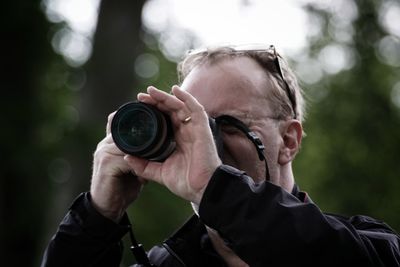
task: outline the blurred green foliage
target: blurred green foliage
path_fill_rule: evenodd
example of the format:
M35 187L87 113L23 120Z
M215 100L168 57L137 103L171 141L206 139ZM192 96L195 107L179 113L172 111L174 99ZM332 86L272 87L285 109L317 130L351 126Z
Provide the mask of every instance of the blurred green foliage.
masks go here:
M106 27L111 20L101 20L97 28L92 59L82 67L71 67L51 49L52 35L66 25L49 23L41 11L39 0L25 1L8 1L9 12L0 17L6 26L3 42L6 46L1 81L2 92L1 103L2 112L1 157L0 248L5 266L37 266L44 248L70 203L79 192L88 190L91 165L91 156L97 142L103 138L106 115L150 84L167 90L176 82L176 64L167 60L159 50L156 38L143 31L137 17L140 10L135 10L136 18L128 25L137 29L127 29L135 37L123 39L124 34L110 37ZM302 82L310 101L305 129L307 136L303 141L302 150L295 162L295 174L297 182L324 211L346 214L367 214L387 222L395 229L400 230L400 199L398 195L400 167L400 111L393 98L394 89L399 83L399 67L389 63L380 56L379 44L385 38L399 38L390 35L379 22L380 5L391 1L348 1L358 14L350 23L352 34L351 40L345 42L334 33L336 22L333 18L341 15L314 5L307 6L308 14L316 18L321 28L320 34L310 37L308 46L304 54L318 61L323 50L330 45L343 45L351 51L353 61L349 67L336 73L325 72L316 82ZM128 210L138 238L148 248L161 241L174 231L192 213L189 205L157 184L150 184L144 188L139 200ZM149 77L140 76L132 70L135 60L141 55L157 63L158 71ZM123 57L123 49L118 56L113 45L125 42L136 47L125 47L127 54L122 70L110 63L110 55ZM121 74L110 78L123 81L116 90L92 79L108 73ZM101 5L100 16L109 10L127 13L130 9L117 10L113 5ZM291 60L298 70L311 67L295 57ZM124 260L126 265L133 260L127 255ZM78 107L83 102L85 107Z
M354 1L358 14L352 25L354 32L352 40L345 45L353 51L355 60L351 69L332 75L327 75L318 83L306 86L311 101L305 130L309 135L304 139L303 148L295 164L295 171L298 183L307 190L322 210L350 215L365 214L387 222L396 229L400 231L400 200L398 196L400 169L399 159L400 143L400 111L398 106L394 105L393 92L399 80L400 69L389 65L379 57L379 42L390 35L383 28L379 20L379 9L383 3L378 1ZM323 30L326 34L309 43L311 53L317 54L323 47L333 43L342 43L330 34L328 29L333 27L332 14L309 5L308 12L323 18Z

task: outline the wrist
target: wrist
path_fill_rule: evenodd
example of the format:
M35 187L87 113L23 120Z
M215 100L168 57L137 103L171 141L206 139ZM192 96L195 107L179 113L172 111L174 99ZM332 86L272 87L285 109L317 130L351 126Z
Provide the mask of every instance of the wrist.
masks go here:
M91 204L95 210L105 217L117 223L120 221L123 216L125 212L125 208L123 208L123 205L119 205L114 203L115 204L111 204L109 203L114 201L106 201L101 197L96 195L98 194L93 194L91 191L90 195L91 195L90 201L91 199Z

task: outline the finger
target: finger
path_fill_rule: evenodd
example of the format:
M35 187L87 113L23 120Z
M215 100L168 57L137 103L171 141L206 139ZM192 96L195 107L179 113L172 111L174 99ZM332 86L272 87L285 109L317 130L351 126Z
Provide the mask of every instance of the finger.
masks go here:
M141 158L130 155L126 155L125 154L124 159L130 167L131 168L135 171L136 175L144 179L154 181L158 183L163 184L162 182L161 175L160 176L162 164L163 163L151 161Z
M148 95L151 99L147 98L147 96L141 96L149 103L153 103L156 107L162 111L166 112L171 115L173 120L176 118L177 121L181 122L190 116L191 112L184 102L177 98L176 96L169 94L154 87L150 86L148 89L149 94Z
M104 142L108 144L114 144L114 141L111 133L107 135L105 139L104 137Z
M153 98L148 94L143 93L139 93L138 96L138 100L141 102L155 106L158 109L168 114L174 123L175 125L180 123L182 121L181 117L185 117L185 114L189 114L191 112L182 110L178 111L178 113L182 113L180 115L174 114L171 112L169 110L168 106L161 102L159 102Z
M172 88L172 90L173 94L187 106L190 111L195 112L200 111L204 111L204 109L202 105L198 102L196 98L186 91L182 90L179 86L175 85Z
M97 148L95 149L97 149L102 146L106 144L114 144L114 142L111 134L109 134L97 144Z
M120 150L114 143L108 144L105 143L98 147L97 151L95 152L100 153L105 152L111 155L118 156L123 156L126 154Z
M137 100L144 103L152 105L157 105L157 101L152 98L149 94L143 93L139 93L137 96Z
M108 136L111 132L111 126L112 120L116 112L115 110L113 113L109 114L106 128L106 133Z
M156 101L157 101L157 107L163 107L167 109L168 111L173 112L178 112L184 108L185 108L184 103L173 95L167 93L156 88L152 86L148 88L148 92L151 97Z
M204 119L207 118L207 114L203 106L198 102L196 98L186 91L182 90L179 86L176 85L172 87L172 91L175 96L183 102L189 111L188 116L187 114L184 118L180 118L183 124L187 124L189 121L193 121L198 122L203 121L204 123Z

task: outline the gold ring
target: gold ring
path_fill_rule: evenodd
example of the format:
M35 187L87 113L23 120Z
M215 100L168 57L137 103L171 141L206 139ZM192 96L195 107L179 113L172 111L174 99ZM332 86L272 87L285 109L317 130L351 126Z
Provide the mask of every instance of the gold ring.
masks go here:
M186 123L185 124L191 121L192 117L191 119L191 116L189 116L185 118L182 122L182 123Z

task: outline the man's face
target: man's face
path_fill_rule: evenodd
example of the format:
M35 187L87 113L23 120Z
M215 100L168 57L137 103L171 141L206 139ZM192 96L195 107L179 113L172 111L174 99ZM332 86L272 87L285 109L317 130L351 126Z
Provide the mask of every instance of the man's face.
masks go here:
M207 64L196 68L187 76L182 85L182 89L187 91L193 95L204 107L209 116L214 118L223 115L230 115L240 120L259 136L266 148L265 153L270 170L271 182L280 185L279 176L276 171L277 167L279 148L282 142L281 136L279 132L278 121L271 119L274 115L266 96L267 77L262 69L256 62L249 58L241 57L233 59L226 59L212 65ZM265 166L264 162L259 160L256 149L249 139L242 133L233 127L222 127L222 136L224 143L224 154L222 160L224 163L235 167L246 172L250 176L258 183L265 179Z

